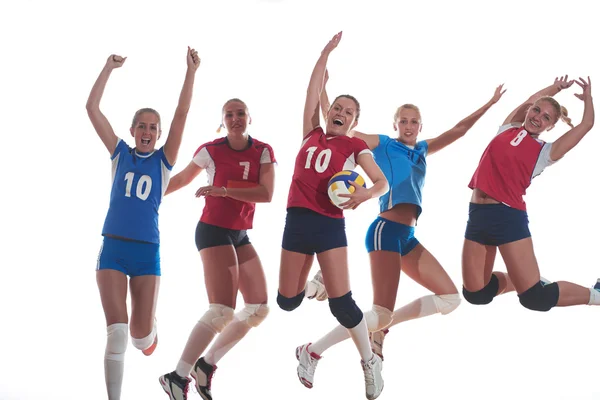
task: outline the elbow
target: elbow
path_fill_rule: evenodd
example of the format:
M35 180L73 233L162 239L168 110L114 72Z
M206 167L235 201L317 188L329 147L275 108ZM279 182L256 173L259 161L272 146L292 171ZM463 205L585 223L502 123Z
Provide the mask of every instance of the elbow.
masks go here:
M267 203L271 203L273 195L273 190L268 190L268 188L265 192L261 202Z

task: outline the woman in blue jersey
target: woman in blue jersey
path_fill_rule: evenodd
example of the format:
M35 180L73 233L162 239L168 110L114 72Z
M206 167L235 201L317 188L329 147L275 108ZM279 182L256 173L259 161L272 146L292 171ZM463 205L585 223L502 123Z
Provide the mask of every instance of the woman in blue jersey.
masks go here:
M201 62L196 51L187 47L187 69L183 87L165 145L156 151L155 146L161 135L161 121L158 112L150 108L142 108L135 113L130 131L135 143L133 149L117 136L99 106L108 79L113 70L122 66L127 59L116 55L110 55L91 91L86 108L90 119L98 135L111 155L112 165L112 184L109 207L102 232L103 242L98 259L96 277L107 325L107 341L104 361L108 400L120 399L124 365L124 355L128 340L128 314L126 305L128 277L131 294L131 322L129 327L133 345L147 355L151 355L157 344L155 313L160 273L158 210L169 180L172 168L176 161L192 96L195 74Z
M499 100L504 92L501 85L496 90L492 98L482 107L458 123L455 127L433 139L417 141L422 125L420 110L412 104L406 104L398 108L394 116L394 130L398 131L398 137L393 139L386 135L371 135L354 131L356 136L363 139L372 151L377 163L384 173L390 185L390 191L380 197L380 213L368 230L365 241L370 258L374 297L372 309L364 314L370 331L373 350L383 359L382 344L385 328L401 322L437 313L448 314L458 307L460 300L457 288L439 262L414 236L414 227L421 212L421 196L426 170L426 157L444 148L465 135L481 116ZM400 276L401 268L411 278L435 294L422 297L393 312ZM308 370L312 376L320 355L328 348L350 337L344 327L337 327L321 339L309 345L309 350L315 356L305 365L298 365L305 375ZM321 282L320 271L307 288L307 296L323 300L328 297ZM323 113L330 107L324 88L321 99L321 106Z

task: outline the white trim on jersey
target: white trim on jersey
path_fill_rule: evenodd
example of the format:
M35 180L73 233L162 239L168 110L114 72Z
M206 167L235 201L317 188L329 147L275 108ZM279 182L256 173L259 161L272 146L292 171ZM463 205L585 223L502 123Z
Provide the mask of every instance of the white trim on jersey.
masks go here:
M137 152L137 149L134 149L135 155L141 158L148 158L154 154L155 152L155 150L154 150L148 154L141 154Z
M114 182L117 170L118 164L121 154L122 153L118 153L112 160L111 173L111 185L115 183Z
M545 143L540 153L537 161L534 168L531 179L532 179L541 174L546 167L552 165L557 161L553 161L550 156L553 143Z
M162 183L161 190L162 188L161 195L161 202L163 198L169 183L171 175L171 171L162 159L161 161L161 185Z
M216 168L215 163L211 156L206 147L201 148L192 160L200 167L206 170L208 178L208 185L213 185L215 173L216 173Z
M259 163L261 164L265 164L274 163L273 158L272 160L271 154L268 148L266 147L265 147L262 152Z
M512 124L507 124L500 126L496 135L498 135L504 132L509 129L521 126L521 124L519 123L510 123Z

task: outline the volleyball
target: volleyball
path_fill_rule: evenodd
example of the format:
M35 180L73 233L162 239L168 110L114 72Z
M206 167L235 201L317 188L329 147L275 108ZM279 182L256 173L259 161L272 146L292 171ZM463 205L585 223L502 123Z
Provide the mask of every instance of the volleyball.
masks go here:
M350 199L346 197L339 197L340 194L352 194L356 189L349 183L352 181L366 188L366 184L364 178L355 171L345 170L334 174L329 181L328 186L328 193L331 203L340 209L340 204L346 202Z

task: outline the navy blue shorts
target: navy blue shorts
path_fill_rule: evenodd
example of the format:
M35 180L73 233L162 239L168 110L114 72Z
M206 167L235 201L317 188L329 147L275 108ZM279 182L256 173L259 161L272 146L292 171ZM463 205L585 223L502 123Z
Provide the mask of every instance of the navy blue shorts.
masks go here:
M105 236L99 253L96 270L110 269L119 271L131 277L146 275L150 275L161 276L159 244L157 244L119 239Z
M466 239L485 245L497 246L527 238L531 236L528 226L529 221L526 211L520 210L501 204L480 204L470 203L469 208L469 217L465 234Z
M195 241L198 251L207 248L226 245L232 245L237 248L250 243L246 230L233 230L209 224L199 221L196 228L195 235Z
M375 221L370 225L365 239L365 243L368 253L375 251L389 251L398 253L402 256L404 256L414 249L420 243L414 236L414 227L391 221L381 217L377 217Z
M318 254L336 248L347 247L347 240L345 230L345 218L334 218L323 215L309 209L296 207L287 208L287 214L282 243L282 248L289 251L310 255Z

